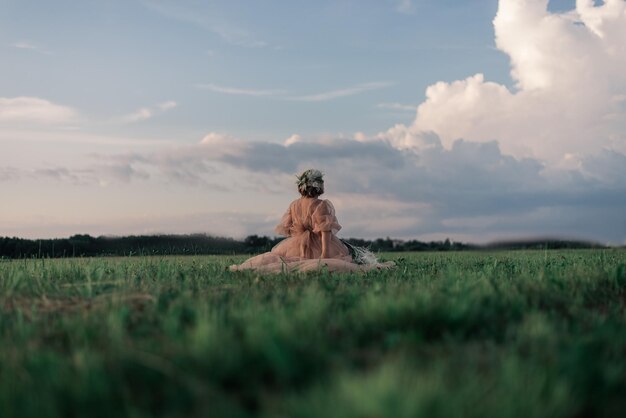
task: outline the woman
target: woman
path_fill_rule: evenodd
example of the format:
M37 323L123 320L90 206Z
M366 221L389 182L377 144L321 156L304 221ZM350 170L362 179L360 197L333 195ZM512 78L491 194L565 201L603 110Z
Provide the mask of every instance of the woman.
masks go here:
M325 268L331 271L363 271L379 268L390 268L394 263L379 264L375 256L367 250L344 243L335 235L341 228L335 215L334 207L330 201L318 199L324 192L323 174L318 170L310 169L298 176L297 186L301 197L291 203L288 209L275 229L278 234L288 236L269 252L250 258L240 265L232 265L230 271L246 270L251 269L266 272L301 271L309 271Z

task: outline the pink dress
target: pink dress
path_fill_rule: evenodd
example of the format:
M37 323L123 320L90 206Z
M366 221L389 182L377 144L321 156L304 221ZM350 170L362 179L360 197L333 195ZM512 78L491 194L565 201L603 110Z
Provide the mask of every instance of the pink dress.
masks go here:
M231 271L251 269L266 272L309 271L325 268L331 271L359 271L368 270L375 267L355 264L347 247L337 238L336 234L341 228L335 215L334 207L330 201L316 198L302 197L291 203L288 209L275 229L278 234L288 236L269 252L250 258L240 265L234 265L230 267ZM327 250L327 258L321 259L322 248L321 233L325 231L331 232L330 244Z

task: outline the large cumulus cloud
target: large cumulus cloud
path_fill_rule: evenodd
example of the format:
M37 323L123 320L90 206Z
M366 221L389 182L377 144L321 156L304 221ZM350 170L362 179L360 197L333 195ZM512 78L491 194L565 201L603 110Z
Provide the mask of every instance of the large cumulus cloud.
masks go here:
M423 131L433 131L439 134L445 146L450 146L458 138L482 142L498 140L503 151L510 154L532 156L560 164L604 148L624 153L626 148L626 71L626 3L622 0L608 0L596 7L592 0L577 0L576 10L560 13L549 13L547 0L501 0L494 24L497 47L510 57L512 79L515 84L512 88L485 80L481 73L462 80L451 82L438 82L427 89L425 102L418 107L414 128Z

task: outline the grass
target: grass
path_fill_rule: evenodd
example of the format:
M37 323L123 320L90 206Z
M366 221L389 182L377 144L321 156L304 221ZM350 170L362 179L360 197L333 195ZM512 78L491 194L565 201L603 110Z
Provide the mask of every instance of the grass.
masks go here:
M626 251L620 250L547 251L389 254L399 267L392 271L337 276L326 272L302 275L266 275L226 272L226 266L245 257L155 257L0 261L0 417L264 417L622 417L626 410Z

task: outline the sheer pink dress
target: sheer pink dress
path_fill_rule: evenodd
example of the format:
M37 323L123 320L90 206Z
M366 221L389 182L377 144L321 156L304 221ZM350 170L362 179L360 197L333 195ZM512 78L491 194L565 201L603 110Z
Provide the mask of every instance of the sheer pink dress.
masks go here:
M231 271L251 269L264 272L313 271L324 267L330 271L359 271L368 270L375 267L355 264L347 247L337 238L336 234L341 228L335 215L334 207L330 201L313 198L303 197L292 202L275 230L278 234L288 236L269 252L250 258L240 265L234 265L230 267ZM327 251L327 258L320 258L322 253L322 242L321 235L322 231L331 231L331 235L329 247Z

